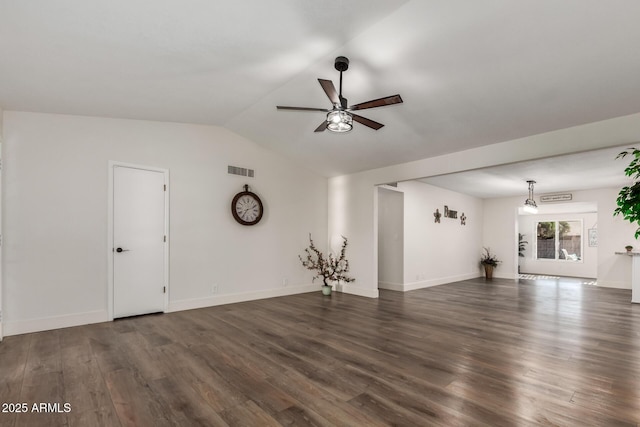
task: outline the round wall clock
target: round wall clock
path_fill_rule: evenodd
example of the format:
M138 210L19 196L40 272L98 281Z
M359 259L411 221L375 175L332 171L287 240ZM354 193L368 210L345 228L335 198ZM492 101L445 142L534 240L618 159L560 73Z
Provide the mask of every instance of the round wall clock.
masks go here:
M231 207L232 214L235 220L240 224L249 226L257 224L261 219L263 215L263 205L259 197L254 193L249 190L249 185L244 185L244 191L237 193L232 200Z

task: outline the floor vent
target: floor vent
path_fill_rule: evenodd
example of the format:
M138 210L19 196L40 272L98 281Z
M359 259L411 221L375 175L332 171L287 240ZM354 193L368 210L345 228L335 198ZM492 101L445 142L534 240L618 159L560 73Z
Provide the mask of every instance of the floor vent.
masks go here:
M252 169L243 168L235 166L230 166L229 164L228 169L228 173L237 175L250 177L254 177L254 170Z

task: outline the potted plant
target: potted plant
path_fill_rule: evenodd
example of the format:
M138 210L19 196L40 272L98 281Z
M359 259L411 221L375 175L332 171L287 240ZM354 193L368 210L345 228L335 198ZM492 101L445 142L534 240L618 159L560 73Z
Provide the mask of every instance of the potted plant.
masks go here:
M630 148L617 155L616 159L625 157L628 155L633 155L633 159L625 170L625 175L630 177L635 181L632 185L623 187L618 194L616 201L617 207L614 211L614 216L618 215L622 215L624 219L632 223L640 224L640 150L634 148ZM635 235L636 240L640 235L640 228L636 228Z
M331 295L332 287L333 283L345 282L346 283L355 281L355 279L346 275L349 270L349 263L346 257L346 249L348 242L346 237L342 236L343 240L342 246L339 255L335 257L331 252L327 258L321 251L317 249L312 239L311 234L309 234L310 246L304 250L306 254L305 259L299 254L299 259L304 267L317 273L312 279L322 278L323 282L322 287L322 293L325 295Z
M490 252L490 248L484 247L483 249L483 253L481 257L480 264L483 265L485 271L485 275L487 279L492 279L493 269L496 268L501 261L497 259L497 257Z
M526 246L528 243L529 242L524 240L525 235L520 233L519 234L519 254L518 252L519 257L525 257L524 252L526 250Z
M525 257L524 252L526 250L526 246L529 242L524 240L525 235L520 233L518 233L519 237L519 241L518 256L521 257ZM518 273L520 273L520 266L518 263Z
M625 246L625 248L627 252L631 252L633 250L633 246L629 245Z

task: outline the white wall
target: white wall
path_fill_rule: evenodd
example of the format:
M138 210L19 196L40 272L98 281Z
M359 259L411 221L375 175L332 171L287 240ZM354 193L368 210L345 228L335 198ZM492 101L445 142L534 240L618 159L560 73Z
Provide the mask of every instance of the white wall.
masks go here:
M525 240L529 242L523 252L525 256L519 258L520 268L521 273L553 275L588 278L597 278L598 247L589 247L588 242L588 229L598 223L598 213L573 213L557 214L522 215L518 216L518 227L519 233L525 234ZM536 232L536 223L542 221L570 221L573 220L582 220L582 255L579 261L552 260L536 259L535 252Z
M378 287L392 289L403 284L404 264L404 194L399 191L378 187Z
M4 112L4 160L3 223L4 235L3 272L5 311L5 334L12 334L107 320L107 192L108 164L110 160L170 169L170 310L186 309L235 301L315 290L310 273L301 266L297 257L308 244L308 233L312 233L319 247L327 247L327 180L295 165L290 162L223 128L172 123L13 112ZM247 182L265 203L265 215L258 225L245 228L234 221L230 212L230 201ZM227 174L227 164L255 169L256 177L252 179ZM212 295L211 286L218 284L219 294Z
M385 183L402 181L484 167L606 147L637 143L640 139L640 113L560 130L445 155L329 179L328 211L329 236L344 234L350 238L350 265L358 288L346 287L345 291L373 297L377 297L377 193L373 186ZM511 220L503 225L503 230L495 235L484 234L484 245L500 245L506 235L511 243L505 252L506 261L496 272L497 277L510 268L510 277L514 277L517 270L517 239L512 238L517 228L515 213ZM618 262L610 260L605 263L599 261L598 273L616 268ZM616 280L625 280L623 276L615 276ZM603 252L605 248L601 245L598 252ZM428 144L428 135L425 135L425 144ZM599 209L605 209L605 205L599 204ZM599 233L605 232L599 224ZM483 217L487 218L487 208Z
M518 229L517 221L518 215L518 207L522 204L523 198L501 198L497 199L484 199L483 246L489 248L494 255L501 261L493 273L493 277L512 279L517 278L518 251L518 241L517 237Z
M597 204L598 209L597 218L598 240L596 278L599 286L631 289L631 273L630 256L615 255L615 251L624 251L625 246L634 242L634 234L636 227L619 217L614 217L613 212L616 206L615 201L619 189L612 188L570 192L573 196L572 201L577 203L586 202ZM484 230L485 242L491 239L493 249L501 260L505 261L496 272L500 272L501 277L514 277L517 270L517 209L523 202L522 197L485 199L485 225ZM585 228L591 228L592 224L585 222ZM594 277L590 275L584 275L575 273L582 277ZM513 230L509 234L506 230ZM530 238L530 233L525 233Z
M480 275L479 260L482 244L482 229L483 219L482 200L417 181L398 182L398 188L404 192L405 208L404 216L405 230L404 241L405 245L404 276L403 288L398 290L412 290L476 277ZM458 219L444 217L444 205L458 213ZM435 222L434 213L438 209L441 214L440 223ZM460 218L463 213L466 217L466 225L462 225Z
M618 216L614 217L613 213L616 207L616 199L619 188L595 190L588 193L588 197L596 201L598 205L598 286L631 289L631 257L614 254L618 251L625 251L624 247L629 244L639 246L635 240L634 235L636 227Z
M2 319L4 310L3 299L2 269L2 263L0 262L0 342L3 338L4 334ZM0 107L0 164L3 157L1 153L3 152L2 148L3 136L3 111ZM1 198L3 185L1 180L2 176L1 167L0 168L0 236L2 236L2 226L1 228L2 220L1 216L2 212L2 200ZM2 247L0 244L0 260L2 259Z

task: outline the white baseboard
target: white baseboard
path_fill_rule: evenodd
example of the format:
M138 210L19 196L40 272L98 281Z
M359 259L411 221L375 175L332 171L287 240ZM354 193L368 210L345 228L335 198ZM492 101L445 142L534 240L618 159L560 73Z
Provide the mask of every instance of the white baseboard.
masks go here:
M388 288L382 288L387 289L396 290L404 292L446 284L459 281L473 279L481 276L480 273L469 273L465 274L438 278L421 281L406 283L399 286L394 286L394 289Z
M349 294L366 297L371 298L379 298L379 292L377 288L370 288L372 289L358 287L350 285L337 285L337 291Z
M378 284L378 289L382 289L396 291L404 291L404 285L401 283L379 281Z
M12 322L10 321L3 322L3 332L5 336L17 335L35 332L64 328L108 321L108 315L107 310L99 310L90 312L80 313L58 316L54 316L43 318Z
M167 312L172 312L256 300L312 292L320 292L320 284L309 284L304 285L232 294L219 295L203 298L197 298L170 302ZM109 321L107 310L89 312L20 321L4 321L2 324L4 336L16 335L103 322ZM344 286L341 292L367 297L378 298L378 289L366 289L350 286Z
M321 288L319 284L309 284L305 285L286 287L257 291L211 296L211 297L188 299L169 302L168 312L180 311L214 306L277 297L317 291L320 292Z
M602 287L610 288L625 289L632 289L631 284L631 282L619 281L602 281L598 280L597 282L597 286Z
M519 274L515 274L511 273L504 274L496 273L495 269L493 275L494 278L498 278L516 280L519 278ZM480 275L475 277L483 277L485 273L481 273Z

